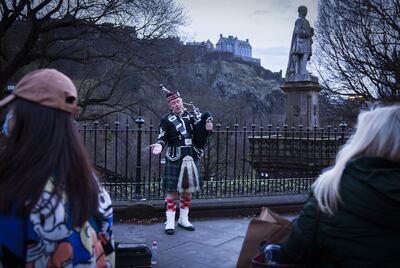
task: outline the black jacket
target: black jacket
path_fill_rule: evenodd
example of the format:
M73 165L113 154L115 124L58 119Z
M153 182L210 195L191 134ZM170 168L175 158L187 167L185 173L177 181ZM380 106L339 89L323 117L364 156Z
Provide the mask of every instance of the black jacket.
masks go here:
M185 128L188 133L188 135L192 140L192 145L193 145L200 149L203 149L211 133L210 131L206 131L205 126L207 118L211 117L210 113L206 112L201 117L201 119L198 123L186 110L182 115L178 117L180 123L184 124ZM160 127L160 133L156 142L161 144L163 148L167 145L170 147L185 146L185 136L180 133L176 128L174 124L168 119L175 114L171 112L161 118Z
M282 246L282 262L300 262L305 259L311 246L313 254L316 263L315 267L360 267L364 268L373 267L400 267L400 163L395 162L380 158L364 157L349 161L343 173L340 186L340 195L342 199L337 212L334 216L321 213L316 242L314 246L310 245L312 239L317 203L316 199L312 198L306 204L301 214L295 223L292 232Z

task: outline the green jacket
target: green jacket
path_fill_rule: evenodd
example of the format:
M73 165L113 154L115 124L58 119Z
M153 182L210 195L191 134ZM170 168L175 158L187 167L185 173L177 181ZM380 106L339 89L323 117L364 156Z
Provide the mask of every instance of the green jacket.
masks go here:
M380 158L365 157L350 160L343 173L340 186L340 195L342 199L337 212L333 217L321 212L316 241L312 247L312 255L315 262L315 267L360 267L364 268L373 267L400 267L400 163L395 162ZM282 263L298 263L304 261L311 245L317 207L317 202L315 198L311 198L304 207L302 212L293 227L293 231L282 244Z

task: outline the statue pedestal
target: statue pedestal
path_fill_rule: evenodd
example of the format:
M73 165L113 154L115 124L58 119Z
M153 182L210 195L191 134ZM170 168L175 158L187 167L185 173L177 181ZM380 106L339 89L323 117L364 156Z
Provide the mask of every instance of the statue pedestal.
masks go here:
M305 127L312 127L315 125L319 126L319 105L318 96L321 89L319 83L315 81L295 81L285 82L281 88L286 94L286 114L287 122L288 126L297 126L301 123Z

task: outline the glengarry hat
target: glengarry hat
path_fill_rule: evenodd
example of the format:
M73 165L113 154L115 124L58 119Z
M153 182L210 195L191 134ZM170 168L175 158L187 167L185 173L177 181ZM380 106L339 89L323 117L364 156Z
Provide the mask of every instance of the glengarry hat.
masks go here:
M166 95L167 100L168 104L169 102L178 98L181 98L180 94L178 93L180 92L175 91L173 92L168 92Z
M61 110L74 114L79 113L79 108L77 104L78 97L76 88L70 78L55 69L39 69L27 74L19 81L11 94L0 101L0 107L5 106L17 97L37 103L41 105Z

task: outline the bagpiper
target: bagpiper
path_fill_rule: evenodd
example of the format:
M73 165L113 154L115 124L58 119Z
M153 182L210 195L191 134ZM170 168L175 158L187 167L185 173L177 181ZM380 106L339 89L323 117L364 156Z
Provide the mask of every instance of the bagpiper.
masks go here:
M150 145L153 154L158 155L166 148L166 162L163 180L163 188L165 192L166 214L165 232L170 235L174 234L175 224L175 217L177 204L178 192L180 195L180 207L178 225L184 229L190 231L194 231L195 229L188 216L191 202L191 193L200 191L202 182L201 181L199 161L202 155L202 150L206 144L208 138L212 132L213 126L211 114L208 112L200 114L197 108L196 113L188 112L184 107L184 103L178 91L172 92L162 87L163 90L167 91L166 98L171 112L162 117L160 123L160 131L156 143Z

